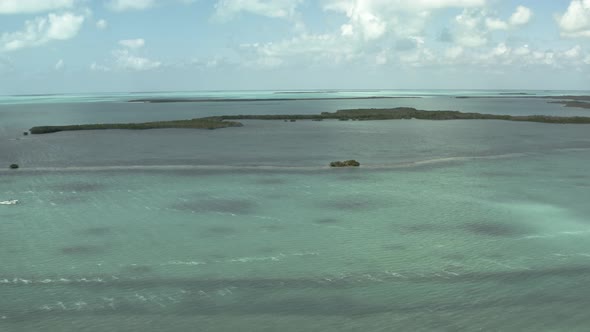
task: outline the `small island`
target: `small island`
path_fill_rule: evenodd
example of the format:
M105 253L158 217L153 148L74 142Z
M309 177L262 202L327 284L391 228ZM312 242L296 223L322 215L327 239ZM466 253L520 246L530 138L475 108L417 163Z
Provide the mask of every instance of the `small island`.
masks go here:
M556 101L550 101L549 103L557 104L561 104L565 107L574 108L579 108L590 109L590 96L556 96L548 98L552 99L560 99Z
M467 113L456 111L432 111L418 110L414 108L401 107L389 109L359 109L339 110L333 113L325 112L318 114L295 114L259 115L226 115L193 119L139 123L90 124L55 126L38 126L30 129L30 134L43 134L67 131L114 129L125 129L138 130L162 128L179 128L212 129L244 126L236 120L280 120L292 122L299 120L310 120L314 121L329 120L340 120L344 121L351 120L359 121L378 120L400 120L409 119L432 120L496 120L561 124L590 124L590 117L562 117L541 115L518 116L475 113Z
M590 109L590 96L586 95L578 95L580 96L573 95L551 96L538 96L526 94L513 93L513 94L500 93L500 95L496 96L455 96L456 99L481 99L516 98L541 99L552 100L547 103L554 104L561 104L565 107L572 108L577 108Z
M330 163L330 167L359 167L360 165L360 163L358 161L354 160L347 160L345 161L335 161Z

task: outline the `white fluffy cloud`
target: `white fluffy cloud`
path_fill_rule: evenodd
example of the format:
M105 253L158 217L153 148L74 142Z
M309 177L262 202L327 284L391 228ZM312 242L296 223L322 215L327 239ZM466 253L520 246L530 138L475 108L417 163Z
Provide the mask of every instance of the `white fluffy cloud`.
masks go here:
M139 55L140 51L146 44L144 38L121 40L117 43L122 47L111 52L111 59L106 64L94 62L90 65L90 70L98 72L107 72L119 70L128 71L146 71L156 69L163 66L162 62L150 59L146 57Z
M35 13L73 7L75 3L75 0L0 0L0 14L14 14L31 13Z
M509 20L509 23L514 26L518 26L526 24L530 21L533 15L533 14L532 10L526 7L522 6L518 6L515 11L511 16Z
M150 70L158 68L161 66L161 62L152 60L133 54L129 50L123 49L125 50L117 50L113 52L113 57L114 55L116 65L120 68L125 70L142 71Z
M13 51L24 48L39 46L55 40L66 40L75 37L78 33L85 19L84 16L67 12L62 14L56 14L52 13L45 17L38 17L32 20L26 20L24 29L20 31L9 33L3 33L0 37L0 50L9 51Z
M241 12L245 12L263 16L278 18L285 18L293 16L295 14L297 6L303 1L301 0L276 0L272 1L256 0L220 0L215 4L216 14L217 15L223 18L230 18Z
M227 20L242 12L274 18L293 18L296 14L296 9L304 0L223 0L219 0L215 5L215 17L222 20Z
M565 13L557 17L558 24L562 35L568 37L590 37L590 0L572 0L569 5Z
M137 39L120 40L118 45L131 49L137 49L143 47L145 44L145 40L141 38Z
M111 68L107 67L108 66L101 65L95 62L94 62L90 65L90 69L93 71L102 72L107 72L111 71Z
M143 10L156 6L156 0L112 0L107 3L107 7L112 10L120 12L130 10Z
M488 29L490 29L490 25L500 26L500 23L491 24L487 21L485 12L476 10L465 9L463 12L455 17L455 21L457 28L454 34L454 40L457 45L464 47L480 47L486 45L488 41ZM485 21L487 25L483 25Z
M103 30L107 28L108 26L107 20L101 19L96 22L96 27L101 30Z
M494 18L486 18L486 27L490 30L506 30L509 28L509 24L506 22L500 19Z
M421 34L428 19L433 11L446 8L478 7L485 5L485 0L416 0L412 1L400 0L328 0L324 6L325 10L341 13L347 16L349 21L341 26L341 35L361 38L367 40L374 40L379 39L390 33L405 37Z
M532 10L526 7L522 6L518 6L515 11L510 17L507 22L497 18L491 17L486 17L486 27L490 30L507 30L511 28L515 28L526 24L530 21L533 15Z
M507 21L501 19L493 16L486 9L464 9L463 12L455 17L455 21L457 28L455 32L455 40L460 46L467 47L480 47L487 44L490 32L497 30L507 30L517 28L528 23L533 16L533 12L529 8L522 6L518 6Z

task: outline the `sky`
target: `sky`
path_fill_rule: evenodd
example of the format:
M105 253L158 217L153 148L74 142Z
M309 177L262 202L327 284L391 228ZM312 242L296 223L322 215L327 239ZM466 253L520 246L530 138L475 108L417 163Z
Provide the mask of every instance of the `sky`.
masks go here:
M535 89L590 90L590 0L103 0L0 0L0 94L71 93L109 92L286 89Z

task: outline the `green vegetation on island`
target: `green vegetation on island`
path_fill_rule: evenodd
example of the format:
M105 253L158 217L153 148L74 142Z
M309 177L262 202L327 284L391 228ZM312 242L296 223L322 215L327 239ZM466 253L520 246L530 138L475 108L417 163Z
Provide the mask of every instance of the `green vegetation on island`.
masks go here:
M138 123L123 123L101 124L88 124L76 125L54 126L40 126L31 128L30 131L33 134L44 134L65 131L94 130L115 129L124 129L139 130L165 128L181 128L204 129L214 129L230 127L238 127L243 125L239 122L223 121L211 118L204 118L200 119L182 120Z
M242 126L243 124L234 120L282 120L292 122L299 120L311 120L315 121L328 120L355 120L359 121L376 120L394 120L409 119L432 120L497 120L565 124L590 124L590 117L562 117L541 115L519 116L472 113L465 113L457 111L431 111L419 110L412 108L402 107L389 109L359 109L339 110L333 113L325 112L318 114L287 114L265 115L227 115L185 120L166 121L139 123L115 124L92 124L57 126L44 126L34 127L29 130L33 134L42 134L67 131L111 129L133 129L180 128L213 129Z
M575 108L579 108L590 109L590 103L588 102L581 101L575 100L563 100L559 101L552 101L548 103L558 104L562 104L564 107Z
M557 100L555 101L548 101L548 103L555 104L561 104L565 107L572 108L577 108L590 109L590 96L586 95L577 95L545 96L539 96L531 95L523 93L502 93L498 96L457 96L454 98L461 99L485 99L508 98L527 98L542 99Z
M330 163L330 167L359 167L360 165L360 163L358 161L354 160L347 160L345 161L335 161Z
M325 112L318 115L311 114L307 115L237 115L213 117L213 119L222 120L322 120L326 119L345 120L393 120L410 119L433 120L500 120L530 122L555 123L590 124L590 117L561 117L541 115L519 116L475 113L467 113L456 111L432 111L418 110L413 108L401 107L402 108L382 109L359 109L339 110L333 113Z

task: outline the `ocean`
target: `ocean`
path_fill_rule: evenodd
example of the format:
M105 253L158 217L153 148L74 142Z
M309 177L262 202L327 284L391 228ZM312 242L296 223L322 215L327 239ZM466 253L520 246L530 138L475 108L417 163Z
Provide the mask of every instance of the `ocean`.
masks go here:
M311 121L243 121L244 127L213 130L179 129L85 131L23 136L23 132L37 125L140 122L239 114L316 114L351 108L414 107L420 109L522 115L590 116L590 111L553 104L543 99L506 95L507 91L232 91L113 94L0 96L0 201L19 200L18 205L0 205L0 331L476 331L586 331L590 329L590 204L590 126L485 120ZM188 103L132 103L128 100L156 97L204 99ZM361 161L360 169L329 169L328 162L349 159ZM579 91L523 91L531 95L588 95ZM21 165L19 170L7 169L12 162ZM409 97L413 98L380 99L367 97Z

